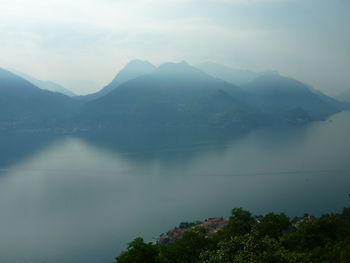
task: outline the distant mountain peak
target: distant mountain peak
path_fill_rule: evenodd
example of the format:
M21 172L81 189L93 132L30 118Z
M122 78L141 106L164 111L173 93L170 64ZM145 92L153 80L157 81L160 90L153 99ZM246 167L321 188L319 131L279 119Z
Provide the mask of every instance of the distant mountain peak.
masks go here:
M208 74L197 68L192 66L185 61L183 61L178 63L168 62L164 63L159 66L155 72L155 75L162 76L168 76L168 77L172 76L176 77L177 76L183 76L181 77L189 76L193 76L211 78Z
M270 75L281 76L279 72L280 71L274 70L268 70L261 72L265 75Z
M44 90L48 90L53 92L57 92L63 94L67 96L73 97L77 95L62 86L61 85L49 80L40 80L33 77L29 75L18 71L14 69L8 69L10 72L28 81L37 87Z
M302 90L309 90L308 86L300 81L289 77L280 76L278 72L271 71L266 74L260 76L255 79L251 82L252 84L257 83L259 84L260 88L274 89L289 88L295 90L297 89Z
M206 62L198 64L195 66L210 75L224 80L231 83L239 85L243 85L248 83L252 81L256 78L263 75L279 75L278 71L269 70L261 72L257 72L246 69L238 69L216 63L210 61L206 61Z
M130 68L128 67L144 66L149 66L153 68L155 68L155 66L148 61L146 60L134 59L132 60L131 60L125 65L123 69Z
M175 68L184 67L193 67L191 66L185 61L180 61L182 62L166 62L161 64L158 68L158 69L171 67Z
M142 75L148 74L153 72L156 68L154 65L149 62L145 60L134 59L134 60L129 61L123 68L115 77L112 81L111 83L115 83L120 84L127 81L135 78Z
M2 68L0 68L0 78L4 79L7 78L11 78L15 77L15 75L9 71Z
M15 78L20 77L9 70L0 67L0 77L4 78L7 77Z
M185 65L189 65L189 63L187 61L183 60L177 64L180 64Z
M107 94L121 85L126 82L134 79L141 76L153 73L156 69L156 67L148 61L144 60L136 59L130 61L121 69L110 83L98 92L90 94L84 97L83 99L90 101L91 100L96 99L103 96Z
M24 91L31 90L38 90L40 89L33 84L20 76L17 75L13 73L12 72L2 68L0 68L0 89L5 90L5 89L10 90L20 90L26 92Z

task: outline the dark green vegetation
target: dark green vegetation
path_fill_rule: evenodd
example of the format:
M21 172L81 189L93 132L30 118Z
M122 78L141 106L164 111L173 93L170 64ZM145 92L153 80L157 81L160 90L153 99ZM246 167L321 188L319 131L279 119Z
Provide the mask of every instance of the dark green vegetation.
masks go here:
M0 70L0 118L1 130L21 130L67 132L127 127L154 127L161 128L172 127L209 128L233 131L244 131L263 126L280 125L300 125L316 120L322 120L335 113L345 109L350 109L349 104L340 102L308 87L299 81L281 76L275 72L256 73L241 71L231 71L232 77L229 82L208 74L184 62L180 63L166 63L156 68L147 61L131 61L122 71L120 71L110 84L97 93L73 98L58 93L40 89L24 79L4 70ZM246 84L241 83L240 74L246 79ZM240 86L233 84L235 78Z
M128 245L127 249L116 258L115 263L346 263L350 262L350 208L344 208L342 214L327 214L317 218L306 215L302 217L291 220L284 214L269 213L262 217L253 217L250 212L237 208L232 210L232 214L226 227L208 238L204 229L195 227L173 243L164 245L145 243L142 238L137 238Z

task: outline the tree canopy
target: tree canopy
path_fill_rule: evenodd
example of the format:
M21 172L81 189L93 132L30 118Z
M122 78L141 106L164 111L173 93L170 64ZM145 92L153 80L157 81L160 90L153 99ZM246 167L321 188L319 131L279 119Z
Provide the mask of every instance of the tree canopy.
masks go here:
M227 226L214 235L207 235L206 230L197 226L184 233L181 238L170 244L159 244L145 243L142 238L137 238L129 244L127 250L123 252L116 258L115 263L136 263L140 262L147 263L350 263L350 208L344 208L341 214L327 214L317 218L306 215L292 220L284 214L269 213L260 217L253 217L251 213L241 208L234 208Z

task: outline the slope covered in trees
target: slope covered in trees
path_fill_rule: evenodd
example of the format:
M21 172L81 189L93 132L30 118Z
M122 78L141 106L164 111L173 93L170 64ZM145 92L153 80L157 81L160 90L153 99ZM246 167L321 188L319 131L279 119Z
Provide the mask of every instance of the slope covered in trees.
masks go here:
M232 214L226 227L212 236L207 234L204 228L195 227L184 233L181 238L170 244L157 244L147 243L141 238L137 238L128 244L127 250L123 252L115 259L115 263L213 263L327 263L350 263L350 208L344 208L341 214L327 214L317 218L307 215L292 220L284 214L269 213L261 217L253 217L251 213L240 208L232 209Z

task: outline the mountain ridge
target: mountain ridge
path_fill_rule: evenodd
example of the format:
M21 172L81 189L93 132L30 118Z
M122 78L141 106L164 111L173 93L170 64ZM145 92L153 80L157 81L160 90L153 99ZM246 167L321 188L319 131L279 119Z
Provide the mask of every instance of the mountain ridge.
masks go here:
M149 62L145 60L140 60L134 59L136 60L132 60L125 65L116 75L108 85L107 85L97 92L83 96L80 96L80 100L81 99L85 101L89 101L100 98L101 97L107 94L122 84L137 77L150 73L156 69L156 67Z
M101 94L92 100L84 100L80 98L70 98L64 95L40 89L31 83L16 75L0 69L0 106L2 113L0 120L9 119L11 124L25 123L29 120L48 126L52 127L56 124L71 129L98 129L128 125L169 127L182 126L195 127L209 127L223 129L247 130L255 127L271 125L298 125L317 120L322 120L335 113L345 109L350 109L350 105L333 99L297 80L279 75L274 73L261 75L244 85L237 86L229 82L213 76L185 62L176 63L166 62L155 68L150 62L134 60L127 64L116 76L111 82L114 86L105 94ZM141 69L136 65L141 65Z
M44 90L48 90L53 92L57 92L65 95L71 97L77 96L76 94L69 90L65 88L61 85L49 80L40 80L33 77L29 75L18 71L13 69L8 69L8 71L13 73L16 75L21 77L26 80L30 82L37 87L42 89Z
M195 66L211 76L219 78L236 85L243 85L248 83L252 81L256 78L263 75L272 74L280 74L276 71L269 70L267 71L261 72L257 72L245 69L237 69L209 61L201 63L195 65Z
M0 129L19 129L25 127L34 128L52 126L56 125L64 119L68 117L70 113L77 109L78 105L75 100L65 95L59 93L41 89L37 87L30 82L6 70L0 68L0 122L1 124Z

